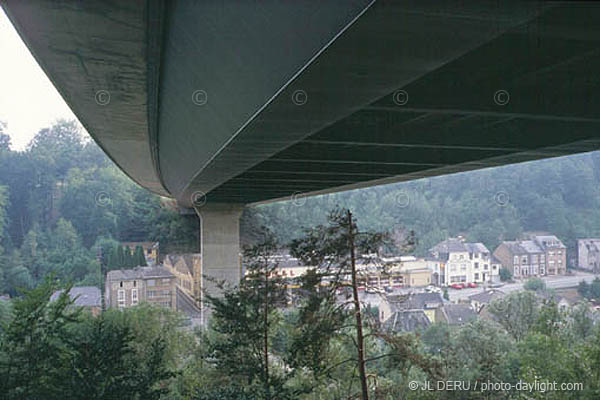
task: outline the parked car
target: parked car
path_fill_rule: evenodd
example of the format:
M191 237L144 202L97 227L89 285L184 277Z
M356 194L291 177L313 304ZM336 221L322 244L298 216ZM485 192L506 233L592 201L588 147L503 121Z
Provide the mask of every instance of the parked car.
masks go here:
M431 285L430 285L425 288L425 292L432 293L440 293L442 292L441 288Z
M386 286L385 289L386 292L389 293L393 293L394 289L392 287L388 286Z
M457 283L450 285L451 288L456 289L462 289L466 286L464 284L460 283Z
M470 288L476 288L479 286L475 283L472 282L468 284L467 287Z

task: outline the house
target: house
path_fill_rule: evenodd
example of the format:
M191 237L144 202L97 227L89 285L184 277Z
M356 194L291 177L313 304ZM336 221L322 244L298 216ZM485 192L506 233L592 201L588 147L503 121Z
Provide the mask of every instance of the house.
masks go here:
M490 290L485 290L479 293L469 296L470 303L471 307L476 313L480 313L482 309L493 301L502 297L506 294L502 291L497 289L488 289Z
M532 276L541 276L562 274L566 274L566 247L556 236L550 235L531 235L529 239L516 241L508 241L502 242L494 252L494 256L499 260L505 268L509 269L515 278L524 278Z
M446 323L450 325L461 325L469 322L477 318L477 313L473 309L470 304L462 304L464 303L454 304L448 303L443 306L441 310L442 311L442 315Z
M175 276L176 282L176 286L191 299L198 304L201 298L202 284L202 259L201 254L197 253L186 253L188 254L170 255L165 256L162 264L169 272Z
M547 264L546 271L546 275L562 275L566 274L566 247L555 235L532 235L531 239L544 251Z
M573 303L567 298L550 291L537 291L536 296L544 302L548 303L549 302L554 302L557 306L560 311L568 311L572 307Z
M384 322L383 326L384 330L395 332L411 332L424 330L431 325L431 322L422 310L404 310L395 312Z
M495 262L486 246L481 243L466 243L462 237L456 238L449 238L428 250L434 260L439 260L440 264L439 280L439 284L447 286L458 283L480 283L493 282L497 280L499 275L499 266Z
M589 239L581 239L577 240L577 265L579 268L587 270L594 273L600 273L600 239L595 239L591 238Z
M94 286L84 286L80 287L72 287L69 292L69 297L74 301L74 305L88 310L95 316L100 314L102 305L101 302L101 293L100 289ZM56 301L60 295L65 290L58 290L53 293L50 298L50 301Z
M159 242L122 242L122 246L126 247L133 253L137 247L142 247L146 261L148 265L156 264L159 263Z
M439 293L411 293L406 295L392 295L385 296L383 300L379 304L380 320L385 323L393 314L399 311L422 311L431 323L439 322L439 309L443 306L444 301Z
M176 310L176 277L167 268L160 266L149 266L130 269L114 270L108 272L106 282L106 303L107 307L113 307L124 308L134 306L142 302L146 302L162 306Z

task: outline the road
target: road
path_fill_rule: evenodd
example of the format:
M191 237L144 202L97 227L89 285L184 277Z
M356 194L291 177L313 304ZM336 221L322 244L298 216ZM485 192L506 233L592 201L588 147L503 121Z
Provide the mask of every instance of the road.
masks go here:
M576 287L582 279L590 284L597 275L576 271L573 275L544 277L542 278L546 283L546 287L550 289L561 289L565 288ZM460 290L454 289L449 289L450 300L455 301L465 299L474 294L482 292L484 288L474 288L472 289L464 289ZM522 290L524 281L518 282L506 284L499 288L503 292L508 293L519 290Z

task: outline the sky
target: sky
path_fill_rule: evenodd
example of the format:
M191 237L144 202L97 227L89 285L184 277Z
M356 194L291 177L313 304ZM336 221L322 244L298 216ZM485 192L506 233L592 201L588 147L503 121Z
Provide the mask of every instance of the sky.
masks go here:
M23 150L36 133L41 129L49 126L59 118L72 119L76 118L32 56L5 14L2 8L0 8L0 120L7 124L7 132L11 138L12 148L16 150Z

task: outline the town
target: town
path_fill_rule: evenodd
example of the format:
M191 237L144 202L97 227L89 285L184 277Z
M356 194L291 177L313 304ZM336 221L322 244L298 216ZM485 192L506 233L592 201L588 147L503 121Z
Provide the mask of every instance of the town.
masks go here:
M600 265L600 239L581 239L577 241L577 255L570 260L567 256L567 247L556 236L549 234L529 234L523 240L503 241L492 253L483 243L466 241L462 236L449 238L432 247L427 257L403 256L389 257L373 255L357 266L358 278L357 287L365 304L378 307L380 321L387 329L405 331L424 329L436 322L455 324L467 323L480 315L486 315L484 311L486 305L510 292L523 289L530 278L542 278L552 293L537 291L539 296L555 300L561 308L573 306L581 297L575 289L581 282L592 283ZM126 242L122 246L133 253L143 251L147 265L128 269L111 270L106 275L104 293L97 287L73 287L70 292L77 305L88 309L95 315L101 313L103 300L106 307L123 308L132 307L144 302L178 311L187 317L191 326L199 326L203 324L202 256L198 253L159 255L159 243L147 242ZM286 280L291 293L298 288L296 279L315 267L303 264L289 254L283 253L271 257L275 275ZM591 302L592 311L600 308L600 304ZM567 268L568 259L572 262L571 268Z

